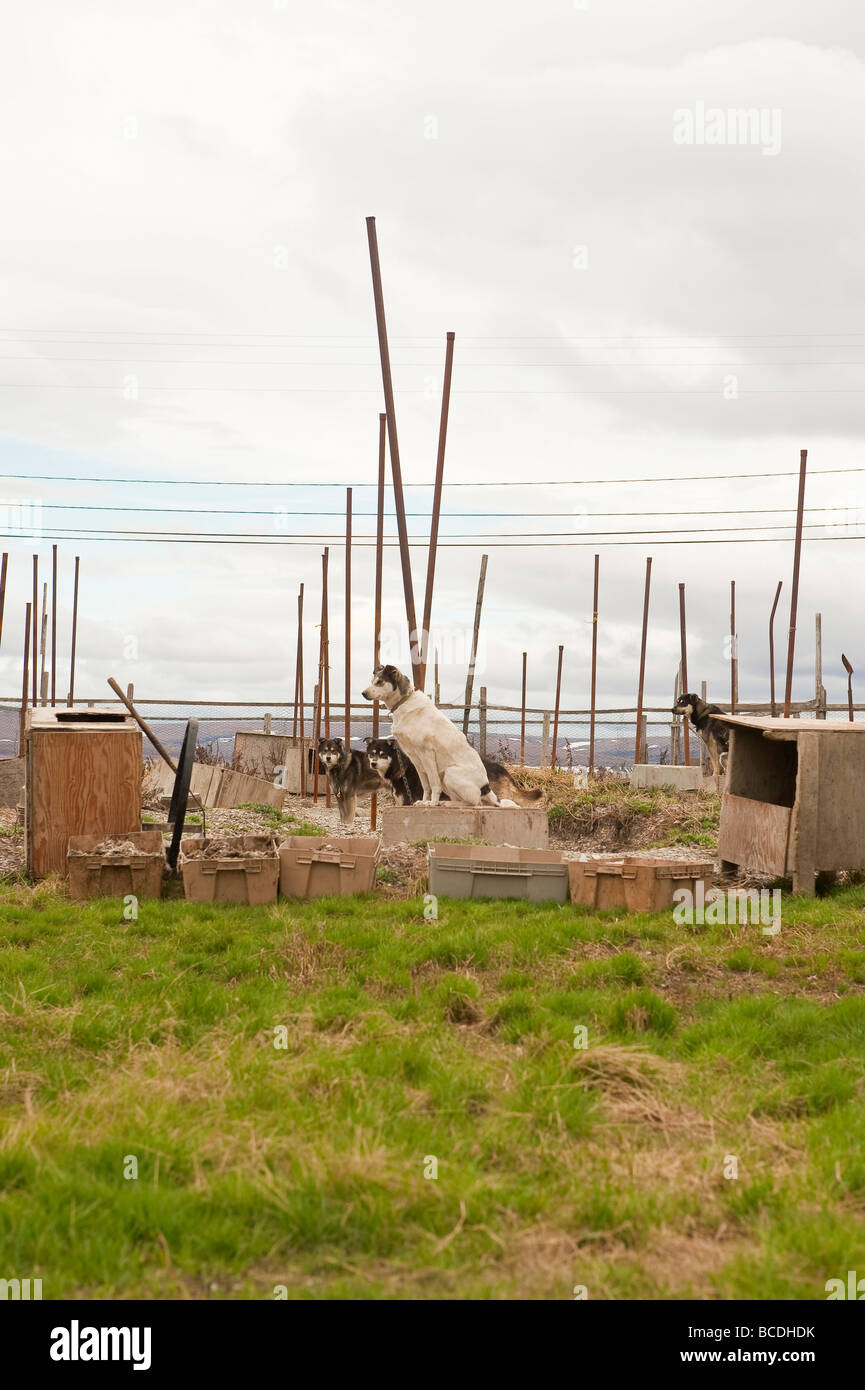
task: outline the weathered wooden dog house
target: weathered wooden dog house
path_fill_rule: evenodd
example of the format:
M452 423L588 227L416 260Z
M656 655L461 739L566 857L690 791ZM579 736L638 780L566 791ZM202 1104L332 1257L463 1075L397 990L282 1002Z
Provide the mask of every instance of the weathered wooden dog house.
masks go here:
M794 891L814 894L817 873L865 870L865 724L800 718L720 716L730 727L730 744L719 832L719 855L726 868L736 866L765 874L792 877Z
M25 838L27 871L34 877L66 873L69 838L78 835L123 836L141 829L142 734L133 718L111 710L38 707L27 710L25 729Z

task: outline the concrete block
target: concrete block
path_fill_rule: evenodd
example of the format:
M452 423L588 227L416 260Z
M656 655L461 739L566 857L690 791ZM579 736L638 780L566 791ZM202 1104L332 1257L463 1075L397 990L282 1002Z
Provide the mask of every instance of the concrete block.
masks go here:
M435 807L421 804L385 808L382 812L382 839L385 846L447 837L456 840L480 839L492 844L544 849L548 847L549 840L547 812L543 807L480 807L458 806L445 803Z
M699 765L685 766L654 764L635 764L631 770L630 785L634 788L668 787L674 790L684 792L701 790L703 786L703 775Z

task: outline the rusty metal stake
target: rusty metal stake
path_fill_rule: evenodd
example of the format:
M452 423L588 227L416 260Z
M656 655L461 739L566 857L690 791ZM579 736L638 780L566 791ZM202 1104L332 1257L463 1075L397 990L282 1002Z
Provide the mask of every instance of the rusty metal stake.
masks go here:
M38 675L37 664L38 638L37 626L38 622L38 554L33 554L33 576L32 621L32 703L35 708L37 702Z
M421 636L420 689L424 690L426 674L439 524L451 385L455 336L454 332L448 332L447 336L440 422L432 511Z
M800 453L800 463L796 529L794 548L790 618L785 689L785 698L784 717L789 719L792 696L792 690L799 580L801 553L807 458L807 450L803 449Z
M5 606L7 580L8 554L4 552L2 556L2 566L0 566L0 643L2 643L2 635Z
M639 764L642 729L643 705L647 636L652 558L647 556L642 626L641 647L637 707L635 751L635 764Z
M782 587L782 581L778 581L776 592L769 619L769 651L770 673L770 696L771 714L774 718L777 713L775 694L775 663L774 640L774 625L775 615Z
M351 702L351 557L352 535L352 487L346 489L346 532L345 555L345 636L344 673L345 703L344 728L344 740L346 751L350 747Z
M681 664L681 673L682 693L689 693L687 666L686 617L685 602L685 583L679 582L680 634ZM688 716L682 716L682 723L684 734L684 760L686 766L690 766L689 722Z
M736 714L738 701L738 663L735 604L735 581L731 581L730 643L731 663L731 714Z
M522 657L521 713L520 752L520 762L521 766L525 766L526 711L527 658L527 654L524 650Z
M386 432L386 415L382 412L379 417L376 544L375 551L374 630L374 643L373 664L374 670L380 664L382 591L383 583L383 548ZM380 702L376 699L373 703L372 718L372 737L377 738L379 734ZM377 797L374 793L371 799L370 818L370 830L375 831L377 823Z
M592 615L592 648L591 671L590 708L590 731L588 765L588 776L592 777L594 773L596 709L597 655L598 620L599 586L599 556L597 553L594 557L594 569Z
M52 606L51 629L51 670L50 674L51 690L50 704L54 708L56 704L56 671L57 649L57 597L58 557L57 546L55 543L52 547Z
M409 631L413 683L417 687L421 675L417 625L406 522L402 478L395 415L395 409L375 219L369 216L366 220L368 238L387 425L387 433L390 455L406 614Z
M841 659L848 676L848 716L850 722L854 722L854 710L852 684L852 678L854 670L845 654L842 653Z
M24 646L22 698L19 733L19 756L24 756L26 714L28 699L31 622L31 603L26 603Z
M323 554L323 589L322 598L323 620L322 632L323 654L322 698L323 708L324 736L329 739L331 734L330 717L330 674L328 584L329 548L325 547ZM325 805L329 808L331 804L331 795L330 778L325 776Z

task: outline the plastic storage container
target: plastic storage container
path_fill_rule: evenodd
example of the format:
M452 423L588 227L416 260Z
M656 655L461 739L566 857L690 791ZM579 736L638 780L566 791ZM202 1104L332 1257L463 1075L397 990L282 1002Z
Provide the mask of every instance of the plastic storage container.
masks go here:
M711 885L714 868L712 861L678 861L632 857L619 859L571 860L568 864L570 895L573 902L596 908L621 908L631 912L658 912L673 909L673 892L684 887L696 896L698 882L702 881L705 889Z
M161 897L165 862L163 838L159 830L145 830L118 836L92 835L72 836L69 840L67 858L70 896L76 900L100 897ZM135 852L123 853L124 845L132 846ZM114 853L107 848L113 843ZM96 851L102 846L107 847L101 852Z
M374 885L376 869L381 851L381 840L378 836L360 837L335 837L291 836L282 842L279 849L280 872L279 877L280 893L285 896L308 899L324 896L343 896L370 891Z
M568 897L568 868L558 851L506 846L482 846L429 843L429 891L438 896L457 898L491 897L518 898L533 902L555 901L564 902Z
M180 859L185 896L188 900L227 902L255 905L271 903L276 900L279 875L279 861L274 838L268 835L245 835L236 837L214 838L189 837L181 840Z

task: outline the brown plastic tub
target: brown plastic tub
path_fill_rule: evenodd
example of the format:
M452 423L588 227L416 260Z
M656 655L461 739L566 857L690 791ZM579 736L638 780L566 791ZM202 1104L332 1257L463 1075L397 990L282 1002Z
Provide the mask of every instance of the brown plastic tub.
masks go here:
M339 838L335 837L291 836L282 842L279 849L280 872L279 881L281 894L290 897L308 899L324 896L343 896L367 892L373 888L382 843L378 836Z
M67 863L70 896L76 900L100 897L161 897L165 859L163 839L160 831L148 829L121 836L87 835L69 837ZM122 853L123 845L131 845L135 852ZM103 846L107 847L101 852L96 852Z
M181 841L180 860L186 899L194 901L223 902L258 905L275 902L279 875L279 861L274 838L268 835L246 835L235 837L215 838L190 837Z
M636 857L626 857L616 860L571 860L568 864L570 895L573 902L596 908L619 908L632 912L657 912L673 910L673 893L680 888L688 889L696 898L698 882L702 881L706 890L711 885L714 868L712 861L677 861Z

